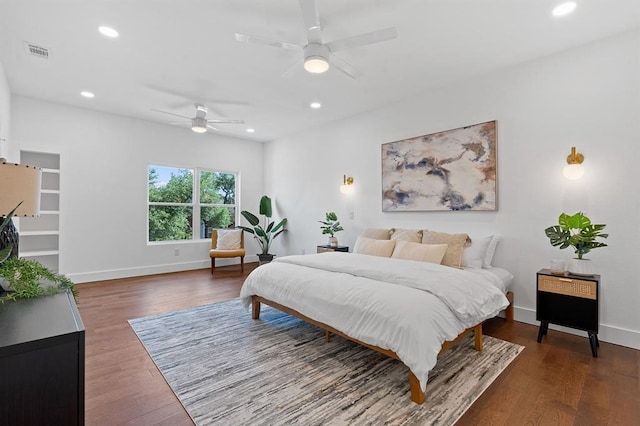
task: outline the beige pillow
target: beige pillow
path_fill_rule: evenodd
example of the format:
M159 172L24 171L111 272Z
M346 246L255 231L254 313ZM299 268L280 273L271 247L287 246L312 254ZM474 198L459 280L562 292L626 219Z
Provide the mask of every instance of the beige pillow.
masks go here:
M236 250L241 248L241 234L242 230L237 230L218 230L217 249L222 250Z
M448 246L441 264L445 265L460 268L462 260L463 252L465 246L469 238L467 234L453 234L424 230L422 244L447 244Z
M423 238L423 230L397 229L391 228L391 240L400 240L418 243L421 243Z
M391 257L396 258L440 264L442 261L448 246L447 244L423 244L401 240L397 240Z
M367 238L379 240L389 240L390 238L391 230L389 229L369 228L364 231L361 236Z
M379 240L368 238L362 237L358 237L356 241L353 253L365 254L368 255L384 257L390 257L395 247L396 241L392 240Z

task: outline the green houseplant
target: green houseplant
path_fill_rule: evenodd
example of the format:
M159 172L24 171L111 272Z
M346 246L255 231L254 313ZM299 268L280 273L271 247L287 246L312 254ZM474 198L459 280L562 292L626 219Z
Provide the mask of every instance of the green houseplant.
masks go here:
M269 253L270 248L272 241L284 231L288 218L284 218L277 223L271 220L273 213L271 200L267 195L263 195L260 200L259 207L259 215L263 216L263 225L260 220L255 214L245 210L241 211L241 215L248 221L251 227L241 226L237 227L253 235L254 239L258 242L261 252L258 256L261 264L272 261L274 255Z
M325 215L325 221L318 221L323 225L320 227L323 235L329 235L329 245L333 247L337 247L338 243L337 239L335 238L335 234L340 231L344 230L339 221L335 212L327 212Z
M0 301L39 297L59 293L68 290L77 298L77 291L73 282L62 275L54 273L37 261L21 258L13 257L4 261L0 267L0 278L4 279L11 290L0 297Z
M569 267L569 272L586 275L593 275L590 272L591 267L580 261L587 260L582 257L595 248L606 247L606 244L597 240L599 238L607 238L608 234L601 232L607 226L604 224L593 224L589 218L581 212L578 212L573 215L568 215L563 213L559 216L558 225L551 226L545 229L545 234L549 239L552 246L562 249L572 246L579 262L570 262Z
M77 298L77 291L73 282L64 276L55 273L36 261L10 256L14 245L9 245L0 251L0 279L2 279L9 290L0 296L0 304L8 300L13 300L38 297L58 293L68 290ZM0 234L9 225L16 207L4 219L0 225Z

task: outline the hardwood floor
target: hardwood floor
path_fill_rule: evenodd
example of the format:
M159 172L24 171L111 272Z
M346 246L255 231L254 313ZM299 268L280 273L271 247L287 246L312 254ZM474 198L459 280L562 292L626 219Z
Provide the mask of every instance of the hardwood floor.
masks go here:
M230 299L237 297L244 278L258 264L246 264L244 275L237 266L218 267L213 277L208 269L100 282L79 284L79 309L86 328L86 425L189 425L193 424L128 324L127 320ZM550 330L542 344L536 343L537 327L517 322L508 323L498 318L486 322L484 328L486 334L523 345L525 349L500 377L482 395L459 421L458 425L638 425L640 417L640 351L601 342L598 359L592 359L587 338Z

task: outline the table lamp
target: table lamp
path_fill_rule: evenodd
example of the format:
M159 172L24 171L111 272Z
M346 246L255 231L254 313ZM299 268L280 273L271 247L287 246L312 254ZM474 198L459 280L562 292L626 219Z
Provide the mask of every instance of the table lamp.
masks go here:
M2 216L2 220L15 208L13 216L18 217L34 217L39 216L40 210L40 196L42 173L42 169L38 167L11 163L6 162L5 158L0 158L0 216ZM10 218L9 222L0 233L0 250L12 245L11 253L9 257L18 257L19 249L19 238L18 231Z

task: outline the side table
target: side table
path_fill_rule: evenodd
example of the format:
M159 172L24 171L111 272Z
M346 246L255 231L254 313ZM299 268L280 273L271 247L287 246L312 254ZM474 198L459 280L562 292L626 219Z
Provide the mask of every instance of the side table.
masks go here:
M540 323L537 342L541 344L543 336L547 334L549 322L555 324L581 330L587 331L593 357L597 358L597 349L599 342L597 335L599 330L599 295L600 275L586 276L578 276L567 273L560 275L552 274L549 269L542 269L537 274L536 318Z
M332 252L348 252L350 247L346 246L341 246L333 247L329 245L318 245L317 248L317 253Z

